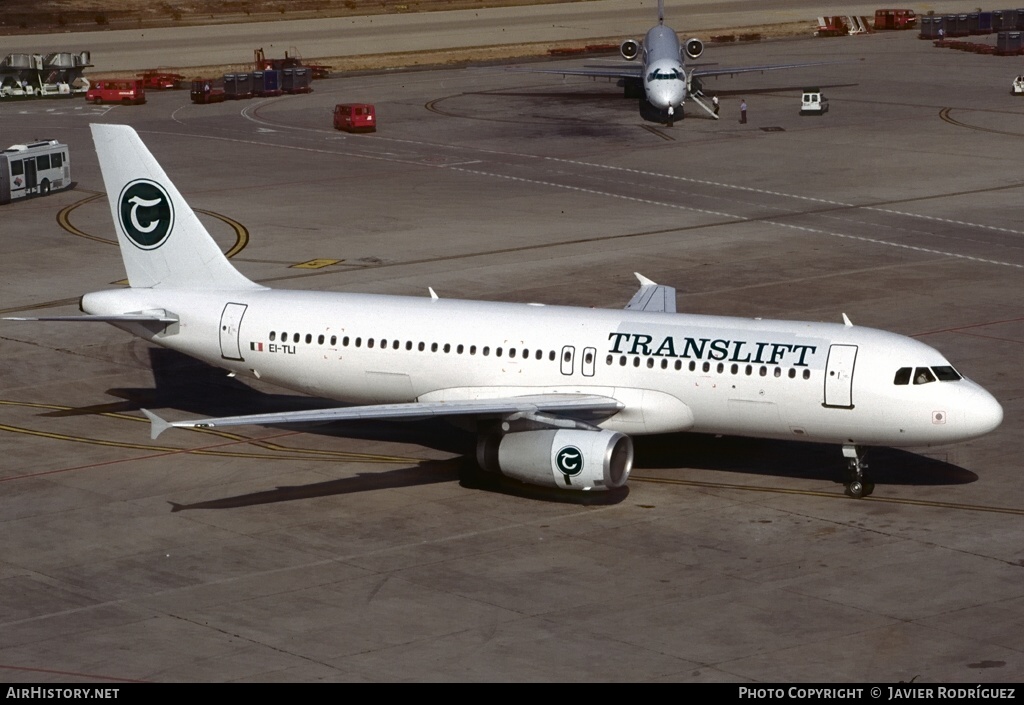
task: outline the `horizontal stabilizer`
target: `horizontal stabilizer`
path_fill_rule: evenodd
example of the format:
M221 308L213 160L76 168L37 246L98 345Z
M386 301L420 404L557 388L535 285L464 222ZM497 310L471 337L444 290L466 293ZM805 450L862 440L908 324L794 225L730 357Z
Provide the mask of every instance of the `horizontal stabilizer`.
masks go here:
M625 406L614 398L596 395L568 394L545 394L517 397L455 401L417 402L320 409L167 422L148 410L141 410L152 422L151 435L154 439L169 428L212 428L247 425L270 425L294 423L322 423L338 421L383 419L408 420L434 417L461 416L501 417L518 413L525 414L543 412L562 414L589 412L602 412L612 416Z
M7 317L2 320L25 321L50 321L73 322L103 322L107 323L126 322L153 322L170 324L179 322L178 317L168 313L156 314L148 314L140 313L138 314L106 315L53 316L49 317Z

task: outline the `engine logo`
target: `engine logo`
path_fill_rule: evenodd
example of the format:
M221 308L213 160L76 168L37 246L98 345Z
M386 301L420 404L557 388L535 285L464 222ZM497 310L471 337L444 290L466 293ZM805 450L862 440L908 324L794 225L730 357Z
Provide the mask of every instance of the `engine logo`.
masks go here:
M576 446L565 446L556 453L555 458L556 466L560 472L569 477L573 477L581 473L583 468L583 454Z
M161 186L152 181L140 179L128 184L121 193L118 203L118 217L122 228L132 243L141 249L148 250L156 249L164 243L171 231L174 219L174 214L169 195Z

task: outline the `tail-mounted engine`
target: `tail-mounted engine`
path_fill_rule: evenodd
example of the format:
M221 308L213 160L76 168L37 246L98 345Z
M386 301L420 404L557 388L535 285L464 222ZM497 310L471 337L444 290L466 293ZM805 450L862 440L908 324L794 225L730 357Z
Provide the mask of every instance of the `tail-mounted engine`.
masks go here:
M632 61L638 57L640 50L640 43L632 39L626 39L620 46L620 52L624 59Z
M702 55L704 47L703 43L700 39L692 38L687 40L684 46L684 51L689 59L694 60L698 58Z
M570 490L605 490L622 486L626 483L633 464L633 447L631 439L621 433L605 430L558 429L526 431L482 436L477 444L477 461L484 470L497 472L525 483Z

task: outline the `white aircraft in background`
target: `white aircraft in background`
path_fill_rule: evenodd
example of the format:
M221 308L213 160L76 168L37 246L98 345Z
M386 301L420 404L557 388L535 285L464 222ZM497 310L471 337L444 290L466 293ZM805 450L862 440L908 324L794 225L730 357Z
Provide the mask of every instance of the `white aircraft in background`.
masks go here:
M169 427L209 428L253 424L271 425L361 419L462 418L477 423L479 465L527 483L570 490L603 490L625 485L633 465L632 435L686 431L841 444L848 463L847 493L858 498L872 490L863 478L862 445L924 446L968 440L992 431L1003 421L1002 407L984 388L960 375L938 351L916 340L888 332L845 324L766 320L675 313L675 290L637 275L642 286L623 310L440 299L435 295L416 297L270 289L250 281L232 266L134 130L122 125L91 125L130 288L85 294L80 305L85 316L16 319L107 322L141 338L231 371L309 394L360 405L335 408L167 422L147 410L154 438Z
M692 38L681 44L675 31L664 25L664 0L658 0L658 23L647 32L643 40L627 39L620 44L620 52L623 58L631 62L639 58L641 64L597 65L574 69L542 69L526 68L516 69L527 72L614 78L622 80L626 98L639 98L642 119L672 125L674 121L684 118L684 104L688 97L715 119L719 118L718 114L700 99L703 94L701 79L712 76L816 66L834 62L820 62L723 68L695 68L687 72L684 65L684 58L695 60L703 54L704 44L700 39Z

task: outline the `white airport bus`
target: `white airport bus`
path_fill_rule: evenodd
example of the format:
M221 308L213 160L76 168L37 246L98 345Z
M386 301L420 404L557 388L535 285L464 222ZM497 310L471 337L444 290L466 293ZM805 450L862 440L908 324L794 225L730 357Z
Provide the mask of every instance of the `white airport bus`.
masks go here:
M71 185L69 155L67 146L54 140L47 140L26 144L16 144L0 152L0 204L6 204L13 200L34 195L47 195L50 191L66 188Z

